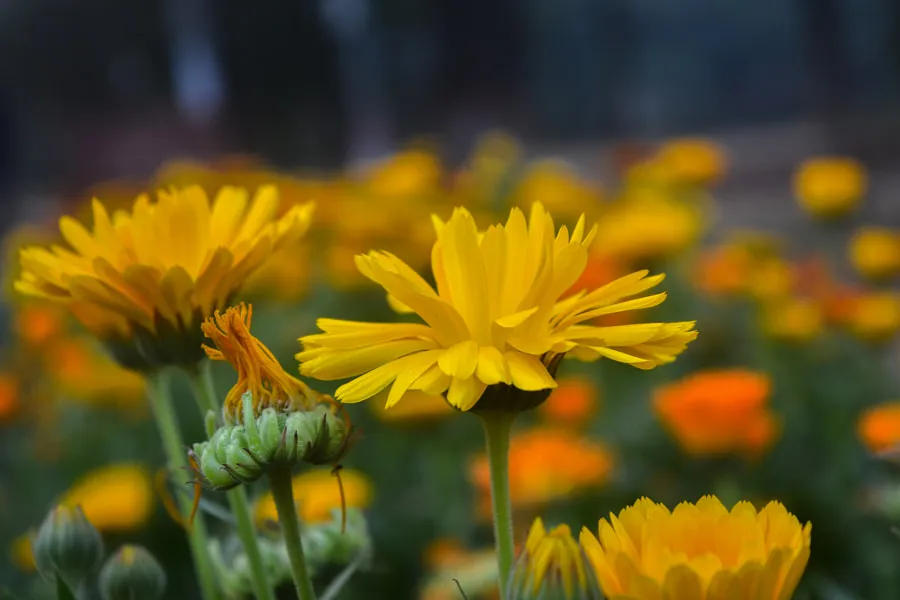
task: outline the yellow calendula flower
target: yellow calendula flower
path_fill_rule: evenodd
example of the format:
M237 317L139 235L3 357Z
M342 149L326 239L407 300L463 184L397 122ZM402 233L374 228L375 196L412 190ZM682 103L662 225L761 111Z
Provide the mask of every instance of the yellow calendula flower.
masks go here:
M294 498L298 514L304 523L316 523L328 521L332 518L332 510L341 509L341 493L337 479L330 469L313 469L295 476L292 482ZM373 487L368 478L360 472L350 469L341 469L340 474L346 508L365 509L371 502L373 495ZM255 522L258 528L264 528L267 523L278 523L277 511L271 493L267 493L256 501L253 511Z
M775 301L763 306L761 318L763 331L772 338L789 342L807 342L816 337L822 330L825 324L825 316L819 303L813 300L800 297L796 298L792 297Z
M76 482L61 498L60 504L67 506L80 506L88 520L101 532L127 532L141 528L151 517L154 505L154 494L150 475L146 468L140 465L124 463L111 465L91 471Z
M811 533L811 524L803 525L778 502L771 502L759 512L748 502L739 502L729 512L716 497L706 496L695 504L681 503L673 511L646 498L600 522L597 536L585 528L581 535L581 543L607 597L640 600L695 598L705 600L731 600L744 597L759 600L789 600L799 582L809 558Z
M223 410L225 421L230 424L240 423L242 419L242 396L249 391L252 395L254 412L257 417L265 409L270 407L282 412L311 409L316 405L319 395L298 379L286 373L270 350L257 338L250 333L252 318L252 305L241 304L237 307L231 307L223 312L218 311L201 325L202 333L212 341L215 347L203 345L203 349L211 360L227 361L237 370L238 380L226 395Z
M867 188L867 176L864 166L854 159L839 157L824 157L809 160L801 164L795 173L793 183L795 195L801 207L813 216L823 218L833 218L842 216L852 211L859 205Z
M433 394L445 394L450 404L463 411L472 410L489 388L493 391L487 404L508 409L523 409L541 403L556 385L554 375L560 359L568 354L587 361L605 357L646 370L673 361L697 335L693 322L657 323L602 327L582 324L603 315L656 306L665 300L665 293L639 296L662 281L663 275L651 276L645 271L634 273L593 291L583 291L559 300L584 271L595 229L586 233L583 216L570 234L564 226L556 234L553 219L539 203L533 206L529 223L522 212L514 207L506 224L479 231L470 212L458 207L446 223L434 217L437 239L432 251L432 268L438 289L434 288L396 256L380 251L356 257L360 272L386 289L395 308L418 315L425 323L365 323L322 318L317 323L324 333L302 337L303 351L296 355L304 375L327 380L357 377L337 389L336 397L345 403L369 399L391 385L386 406L395 405L410 389Z
M666 174L669 181L679 184L697 186L706 186L714 184L722 178L727 168L727 157L724 149L719 145L709 140L690 138L672 139L663 144L656 155L655 160Z
M891 339L900 329L900 294L890 291L878 291L874 292L861 293L852 300L851 307L846 316L846 324L850 331L859 338L869 342L883 342Z
M572 536L570 528L566 525L556 526L548 532L545 528L542 520L538 517L532 525L526 540L525 547L518 560L510 580L507 597L516 600L523 600L543 598L582 600L600 597L599 589L587 566L578 543Z
M897 275L900 271L900 233L891 229L880 227L864 227L857 231L851 239L849 245L849 255L850 261L856 271L866 278L874 280L883 280Z
M137 199L131 211L118 211L111 216L99 199L93 202L93 230L89 230L70 216L60 219L60 231L72 249L57 247L28 247L21 252L22 275L15 285L20 292L68 303L73 314L110 347L121 364L140 370L168 364L191 366L203 358L199 323L216 309L224 306L252 273L277 249L296 241L308 227L314 205L296 206L278 219L278 195L274 187L261 187L251 200L244 189L222 188L211 205L206 193L199 186L159 191L157 203L144 194Z
M599 187L583 179L567 163L545 160L531 166L520 179L514 192L514 201L516 205L526 210L536 202L542 202L553 214L570 216L575 219L581 214L592 214L597 212L602 199L602 193Z

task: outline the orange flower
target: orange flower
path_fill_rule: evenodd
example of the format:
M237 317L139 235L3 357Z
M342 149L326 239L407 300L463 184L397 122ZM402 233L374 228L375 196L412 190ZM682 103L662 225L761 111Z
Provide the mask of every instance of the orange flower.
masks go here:
M61 335L65 327L65 313L58 305L45 302L36 301L27 303L15 314L13 327L17 337L30 347L40 346Z
M516 435L511 441L509 460L510 487L513 505L520 507L533 507L558 499L566 497L583 489L601 485L607 481L613 468L613 460L611 454L603 445L562 430L543 428ZM479 492L480 499L479 514L483 516L490 515L490 478L487 457L480 454L470 465L470 477Z
M900 444L900 402L892 402L868 408L861 416L858 423L858 435L870 452L876 453L888 450Z
M695 286L702 292L712 297L736 295L746 291L747 281L753 260L749 252L743 247L727 245L705 251L701 256L695 266L693 277Z
M19 381L12 373L0 373L0 422L4 421L11 417L18 409L19 405Z
M757 453L771 444L779 429L776 419L766 406L770 391L770 380L766 374L739 369L700 372L660 388L655 394L654 405L657 414L685 451L693 455L724 454L735 452Z
M578 427L585 425L597 409L598 401L598 392L597 387L589 378L575 377L558 380L558 386L551 394L548 400L537 409L538 413L549 422Z

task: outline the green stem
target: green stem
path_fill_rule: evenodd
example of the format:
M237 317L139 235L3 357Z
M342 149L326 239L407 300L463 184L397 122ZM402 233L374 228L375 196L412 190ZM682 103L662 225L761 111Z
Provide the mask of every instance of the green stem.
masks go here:
M492 505L501 600L507 597L508 581L514 558L514 541L509 483L509 460L510 432L517 413L497 412L479 413L485 432L486 449L490 470Z
M268 474L272 493L283 535L290 561L292 573L299 600L316 600L315 592L307 568L303 551L298 518L293 497L293 487L290 469L286 467L271 467Z
M250 505L245 488L239 486L225 493L236 522L238 535L242 543L249 564L254 595L259 600L275 600L274 591L267 574L253 524ZM190 374L191 386L201 412L204 416L211 411L216 414L220 413L208 360ZM206 431L210 437L212 432Z
M160 371L155 374L147 376L147 390L150 404L160 433L170 472L177 473L187 473L188 466L186 449L173 407L170 393L168 373ZM208 535L204 520L196 519L188 531L188 539L196 570L203 600L220 600L222 596L217 585L208 548ZM186 520L191 511L191 500L183 494L176 494L182 516Z

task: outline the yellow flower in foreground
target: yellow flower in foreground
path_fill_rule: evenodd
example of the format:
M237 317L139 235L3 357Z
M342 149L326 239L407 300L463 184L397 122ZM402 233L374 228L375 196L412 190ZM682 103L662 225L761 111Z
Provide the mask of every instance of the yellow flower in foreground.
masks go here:
M900 233L890 229L879 227L865 227L857 231L852 238L849 245L849 257L851 263L858 273L869 279L879 280L895 276L900 272Z
M109 342L117 358L127 366L140 369L167 364L190 365L201 359L199 321L225 305L246 280L277 249L294 242L305 232L312 214L313 204L294 207L280 219L276 217L279 201L274 187L261 187L250 201L246 190L223 187L211 205L203 189L194 186L181 189L161 190L155 203L144 194L135 201L132 212L118 211L111 217L99 199L93 202L93 231L69 216L60 220L60 232L73 249L33 247L21 251L22 276L15 286L20 292L68 303L74 315L102 340Z
M831 218L845 215L857 207L866 191L867 179L865 168L855 159L834 157L811 159L801 164L794 176L794 192L802 208L814 216L824 218Z
M509 597L523 600L532 598L577 599L581 600L599 595L590 593L596 588L596 584L589 576L581 550L567 525L560 525L547 532L542 520L538 517L532 525L527 537L524 550L520 556L511 577Z
M858 433L865 446L872 452L876 453L891 449L900 445L900 402L893 402L867 408L860 417L858 425Z
M314 407L320 396L302 382L286 373L269 349L250 333L252 318L252 305L243 305L229 308L223 313L218 311L201 325L202 331L214 344L215 348L203 344L203 348L211 360L227 361L237 370L238 380L227 394L224 402L223 413L226 423L233 424L242 422L242 396L249 391L252 395L254 412L258 417L264 409L271 407L281 411L307 410Z
M661 598L709 600L733 600L737 598L752 598L756 600L788 600L794 592L809 559L811 524L803 525L778 502L771 502L759 512L748 502L739 502L729 512L716 497L706 496L695 504L681 503L671 512L665 506L644 498L619 513L601 520L597 537L585 528L581 535L581 541L606 597L625 600L657 600Z
M135 464L114 464L91 471L76 482L61 498L60 504L73 507L80 505L87 519L101 532L125 532L140 529L152 516L154 493L149 472L143 467Z
M395 307L418 314L425 323L369 323L320 318L317 324L325 332L300 338L305 349L297 355L303 375L329 380L357 377L337 389L336 397L343 402L358 402L372 397L391 385L386 406L395 405L410 389L445 395L450 404L463 411L473 408L490 385L505 391L541 392L532 404L539 404L556 384L553 377L560 358L569 353L585 361L606 357L647 370L674 360L697 335L693 322L657 323L603 327L582 324L601 315L654 306L664 301L665 293L639 296L661 282L664 276L649 276L646 271L633 273L591 292L584 291L558 300L580 276L585 267L594 231L586 232L583 217L570 234L565 226L556 234L553 219L540 204L534 204L528 224L522 212L514 207L507 222L480 233L469 211L458 207L446 223L434 218L438 238L432 250L432 268L437 284L437 291L395 255L378 251L356 257L360 272L386 289Z
M316 523L330 520L332 511L341 508L341 497L337 479L330 469L315 469L299 474L293 478L293 492L298 514L304 523ZM350 508L365 509L371 501L373 493L372 486L367 477L358 471L342 468L340 475L344 491L346 506ZM267 493L256 501L254 508L254 519L258 528L263 528L268 523L278 523L278 518L276 508L271 493Z

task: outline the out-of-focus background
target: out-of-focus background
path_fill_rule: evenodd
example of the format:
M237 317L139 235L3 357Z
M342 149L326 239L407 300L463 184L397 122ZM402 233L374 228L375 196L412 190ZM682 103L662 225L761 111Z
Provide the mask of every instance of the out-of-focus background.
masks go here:
M52 240L61 213L91 221L85 204L93 195L122 208L141 190L172 184L277 184L288 203L313 198L320 205L310 242L248 286L246 298L254 301L254 329L293 374L298 337L313 332L316 316L373 320L394 318L381 293L353 273L352 254L385 246L426 274L431 241L428 214L466 203L485 225L505 218L509 206L541 199L565 223L580 211L601 222L601 236L581 287L595 287L635 268L667 271L668 302L650 314L669 320L699 319L700 337L677 363L646 375L616 364L564 364L559 390L544 408L523 419L513 454L513 492L519 536L535 515L579 529L647 494L670 505L716 492L725 502L778 499L813 528L812 559L798 597L813 600L892 600L900 596L900 541L890 531L900 516L896 471L871 455L900 441L900 390L895 339L900 323L900 3L894 0L519 0L428 2L412 0L174 0L141 2L35 0L0 2L0 197L8 284L22 240ZM0 372L0 547L11 559L0 563L0 583L31 599L47 594L28 559L27 537L61 493L89 503L110 549L127 540L145 543L166 566L171 599L196 594L183 532L162 507L168 494L151 481L163 460L138 377L116 366L59 311L8 294ZM471 600L491 597L491 530L485 515L486 482L478 423L433 405L388 416L371 402L349 409L364 434L346 462L349 504L365 509L373 555L339 597L441 600L460 597L452 579L459 578ZM311 522L326 521L336 502L331 477L316 472L297 483ZM183 384L181 414L187 439L202 439L202 427ZM795 176L804 160L824 156L853 160L820 166L805 184ZM216 365L216 381L222 393L235 381L227 365ZM343 565L317 572L322 588ZM666 151L665 140L690 137L689 141ZM258 504L260 530L269 514Z

